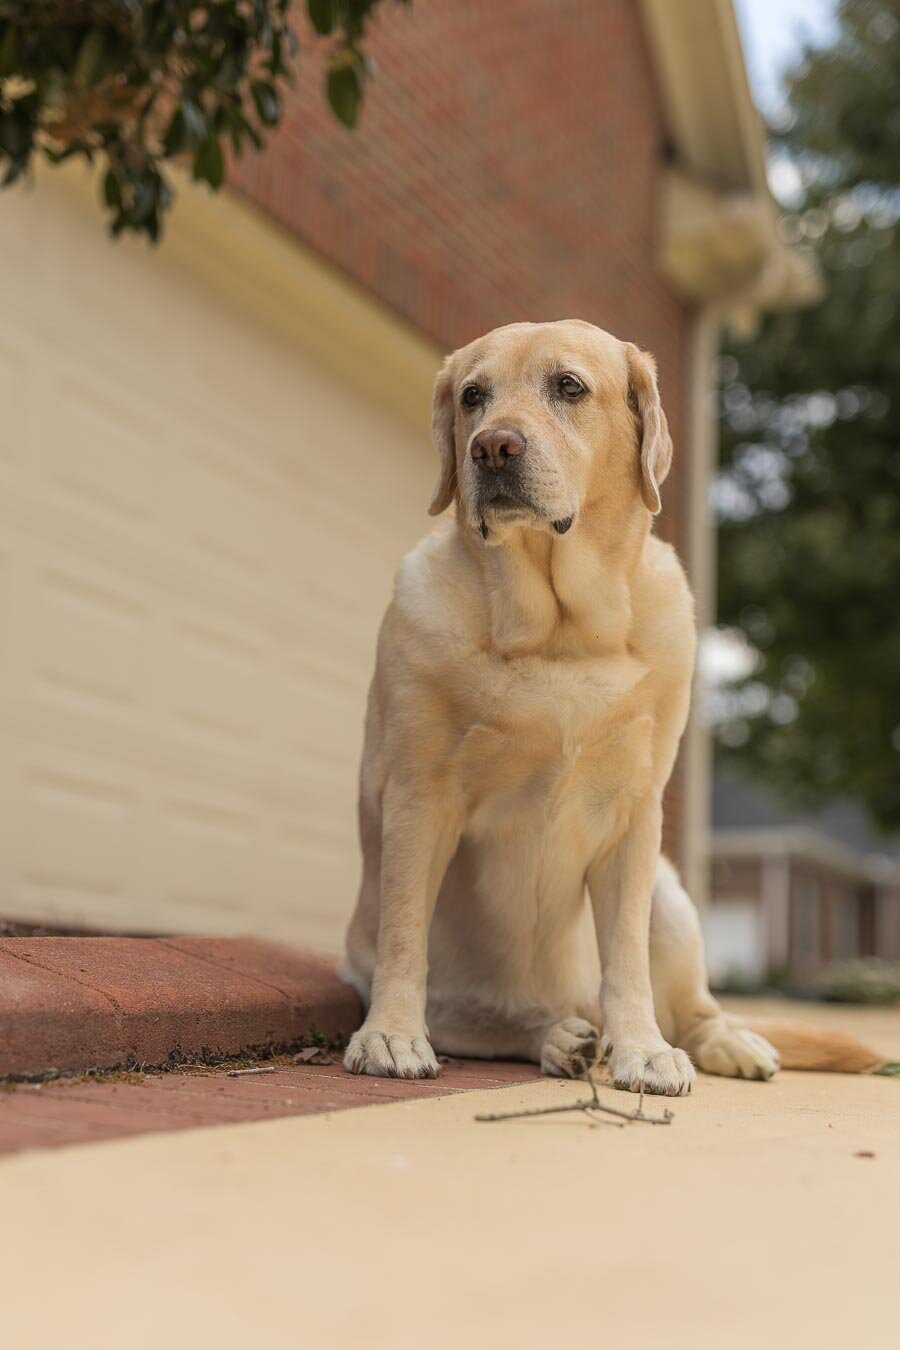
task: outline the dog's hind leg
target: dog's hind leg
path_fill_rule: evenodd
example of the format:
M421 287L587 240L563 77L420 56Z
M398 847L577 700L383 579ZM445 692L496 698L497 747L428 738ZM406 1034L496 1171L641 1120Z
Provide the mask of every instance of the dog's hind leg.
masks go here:
M732 1026L709 991L701 930L697 912L669 861L661 858L654 887L650 928L650 964L655 1013L663 1035L673 1044L685 1050L698 1068L708 1073L742 1078L769 1079L779 1067L778 1054L772 1045L757 1033Z

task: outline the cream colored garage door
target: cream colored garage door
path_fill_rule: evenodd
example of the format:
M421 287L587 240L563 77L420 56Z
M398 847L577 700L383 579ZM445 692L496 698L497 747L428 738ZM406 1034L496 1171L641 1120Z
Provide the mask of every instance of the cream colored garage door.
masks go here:
M253 931L335 948L356 889L355 783L365 696L377 628L397 559L424 527L434 465L420 428L434 358L234 204L186 202L161 250L111 243L86 192L52 175L30 193L3 194L0 217L0 915L128 930ZM415 410L409 415L365 391L383 382Z

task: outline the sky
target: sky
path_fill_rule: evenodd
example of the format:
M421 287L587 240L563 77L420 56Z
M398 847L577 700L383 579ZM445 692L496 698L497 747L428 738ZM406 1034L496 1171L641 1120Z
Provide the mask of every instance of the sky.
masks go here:
M837 32L835 13L838 0L734 0L750 82L756 102L764 116L776 123L783 104L781 76L794 65L806 44L823 45L833 40ZM767 168L770 189L778 202L787 209L794 207L798 200L799 181L796 168L788 155L775 153L769 156Z
M805 39L817 45L828 41L834 36L836 0L734 0L741 31L749 76L756 101L765 114L777 112L780 100L780 76L799 54Z

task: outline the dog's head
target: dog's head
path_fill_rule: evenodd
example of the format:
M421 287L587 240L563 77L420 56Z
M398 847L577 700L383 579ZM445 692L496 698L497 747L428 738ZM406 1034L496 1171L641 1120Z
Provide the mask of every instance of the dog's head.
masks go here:
M440 477L429 511L439 515L456 497L462 523L480 530L486 541L495 543L511 524L564 533L590 510L614 515L640 502L653 514L660 510L659 488L671 466L672 446L658 393L654 358L588 323L575 320L537 324L519 323L496 329L447 358L435 384L432 430L441 461Z

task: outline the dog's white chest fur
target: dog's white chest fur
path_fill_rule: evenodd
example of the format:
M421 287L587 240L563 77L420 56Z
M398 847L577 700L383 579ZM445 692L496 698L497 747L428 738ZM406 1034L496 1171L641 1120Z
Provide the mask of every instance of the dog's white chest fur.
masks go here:
M613 828L630 795L643 789L649 769L652 721L638 687L646 669L636 659L624 657L614 661L551 661L526 657L510 662L494 660L482 664L483 679L474 686L469 702L475 718L456 755L456 765L470 808L465 832L471 840L505 837L513 848L553 832L554 822L562 822L582 840L587 857L602 844L603 835Z

